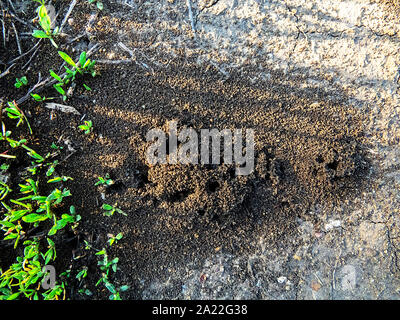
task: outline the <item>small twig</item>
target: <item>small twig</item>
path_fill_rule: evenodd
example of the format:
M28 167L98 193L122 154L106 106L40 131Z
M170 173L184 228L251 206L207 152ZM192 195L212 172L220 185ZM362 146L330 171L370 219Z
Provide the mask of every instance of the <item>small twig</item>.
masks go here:
M76 41L85 36L87 35L84 33L82 34L81 34L77 36L72 39L68 40L67 43L70 44Z
M120 48L127 52L128 52L132 59L134 59L135 58L134 51L130 50L124 43L120 42L119 41L118 45Z
M191 4L191 0L186 0L187 5L189 14L189 18L191 23L191 27L193 32L194 37L196 38L196 31L195 24L193 16L192 6Z
M131 57L132 60L137 64L142 66L147 69L150 69L154 74L154 70L146 64L142 62L138 62L136 57L135 52L137 51L143 55L146 59L150 60L145 54L136 49L136 48L132 50L127 47L124 43L120 42L119 41L118 45L120 48L127 52L128 52ZM121 61L125 61L123 60L122 60L118 63L126 63ZM159 66L157 63L153 62L155 65Z
M13 22L11 23L13 28L16 39L18 50L19 54L22 55L22 51L21 46L19 39L18 33L15 26Z
M100 60L96 60L97 63L104 64L121 64L138 63L135 61L130 59L118 60L111 60L104 59Z
M15 13L16 11L16 10L11 0L8 0L8 2L13 10Z
M0 96L0 123L2 123L2 114L3 104L3 100Z
M6 41L5 32L5 27L4 22L2 19L2 23L3 37L3 46L5 49L6 45Z
M22 68L23 69L25 69L27 65L30 65L29 67L27 70L28 72L32 66L32 64L31 66L30 64L33 59L36 55L40 48L38 47L33 53L28 61Z
M2 10L2 14L3 18L1 19L2 25L3 41L3 46L5 49L6 45L5 29L4 16L4 10Z
M33 29L35 27L32 24L28 23L21 19L11 12L8 12L9 15L19 22Z
M0 79L10 73L11 68L15 66L15 63L13 64L7 68L4 72L0 74Z
M73 0L70 5L68 10L61 24L59 31L61 32L71 13L75 6L77 2L77 0Z
M69 159L72 155L74 155L77 151L76 150L67 155L64 159L59 162L60 164L64 162Z
M30 49L26 52L19 56L8 62L7 64L11 64L15 62L23 57L27 55L37 48L41 42L42 40L43 39L39 39L39 41Z

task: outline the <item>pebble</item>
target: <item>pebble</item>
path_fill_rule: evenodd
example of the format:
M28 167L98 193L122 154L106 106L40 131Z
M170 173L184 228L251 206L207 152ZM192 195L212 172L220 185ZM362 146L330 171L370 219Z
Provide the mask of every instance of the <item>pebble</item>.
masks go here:
M287 277L283 276L282 276L278 278L277 279L278 283L282 284L287 282Z
M339 220L331 220L329 223L325 224L325 230L328 231L332 230L333 229L341 226L341 221Z

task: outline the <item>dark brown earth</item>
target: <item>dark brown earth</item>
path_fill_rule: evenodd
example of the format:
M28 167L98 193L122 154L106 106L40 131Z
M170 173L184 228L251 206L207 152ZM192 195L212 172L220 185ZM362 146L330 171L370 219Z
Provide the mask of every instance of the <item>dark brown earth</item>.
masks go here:
M106 246L107 234L124 233L124 239L107 251L111 256L120 258L120 270L113 278L116 283L132 285L126 298L139 298L138 282L166 276L166 270L172 271L178 266L193 263L218 251L239 254L252 251L254 243L260 234L268 237L272 246L284 246L286 236L294 232L297 217L318 222L316 217L307 215L311 208L318 208L318 204L335 205L339 200L361 192L368 165L364 157L363 116L347 104L345 89L339 88L337 101L331 101L324 92L313 89L300 89L304 80L270 70L271 80L253 83L247 80L256 70L249 67L230 75L228 80L211 65L196 65L195 57L187 58L184 54L175 57L145 49L151 39L136 39L150 60L168 62L152 65L153 71L138 64L97 65L100 76L84 80L93 90L88 93L78 84L73 96L67 102L94 124L94 133L85 136L75 128L82 123L81 117L45 109L41 104L30 101L22 106L30 115L36 149L46 154L52 142L69 140L76 151L72 155L65 144L60 160L68 158L57 167L59 173L73 177L74 181L66 183L73 195L67 204L74 204L82 218L77 235L64 235L59 240L61 247L57 268L60 272L70 267L74 272L86 265L90 266L87 286L96 292L93 285L100 275L97 269L97 258L83 249L85 239L98 249ZM235 176L233 165L147 165L145 154L147 149L146 134L152 128L164 128L173 120L178 121L178 128L190 127L196 129L253 129L255 133L255 171L248 176ZM99 17L90 39L84 37L77 43L63 45L67 40L60 41L61 49L70 53L73 46L86 47L90 41L102 44L102 49L93 56L97 59L107 59L107 49L118 41L115 32L119 27L141 22L141 10L116 22L106 9ZM31 69L31 85L39 69L46 77L50 68L57 69L61 61L53 47L47 43L39 53ZM24 94L11 88L16 76L21 76L15 68L10 76L0 79L0 94L5 100L18 98ZM73 38L80 33L91 11L87 4L79 2L73 18L84 23L68 30ZM102 216L101 203L117 204L127 215ZM98 177L108 173L116 183L105 190L94 185ZM0 52L0 60L9 61L16 53L11 37L7 51ZM75 288L69 293L71 298L83 298L75 293L79 285L74 282ZM57 96L52 89L43 92L47 96ZM101 200L101 192L105 193L106 200ZM104 297L100 291L94 298ZM24 164L13 164L15 169Z

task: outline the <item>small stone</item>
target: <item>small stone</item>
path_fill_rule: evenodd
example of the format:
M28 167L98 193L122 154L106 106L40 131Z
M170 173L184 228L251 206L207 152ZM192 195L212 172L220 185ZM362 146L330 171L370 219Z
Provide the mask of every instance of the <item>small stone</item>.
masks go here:
M282 276L278 278L277 279L278 283L282 284L286 282L287 282L287 277L283 276Z
M331 221L325 225L325 230L328 231L333 230L331 229L337 228L341 226L341 221L339 220L333 220Z
M321 287L321 285L318 281L314 280L311 283L311 287L313 291L319 291Z
M201 281L199 282L203 282L201 283L205 282L207 278L207 274L203 274L201 275L199 280Z

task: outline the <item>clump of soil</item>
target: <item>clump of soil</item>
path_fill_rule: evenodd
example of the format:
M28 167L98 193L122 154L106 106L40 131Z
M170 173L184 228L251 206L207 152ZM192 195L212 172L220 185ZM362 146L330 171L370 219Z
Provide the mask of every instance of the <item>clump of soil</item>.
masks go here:
M317 203L331 205L361 189L366 164L363 154L363 118L356 109L348 105L343 89L335 102L319 89L301 87L305 79L270 70L270 80L254 82L247 79L258 71L250 68L234 72L227 79L211 65L197 65L194 59L188 59L184 56L170 57L165 53L147 51L147 55L156 59L162 56L169 60L168 65L157 68L153 72L137 64L98 65L101 76L85 81L93 90L88 93L78 87L68 103L94 123L94 133L85 135L75 129L81 122L82 117L49 111L36 103L29 103L30 119L35 136L44 150L54 141L66 141L77 151L56 167L60 172L74 178L68 185L73 195L73 202L82 218L79 229L97 246L105 246L108 234L124 233L124 238L110 250L110 255L119 256L121 271L116 275L118 282L132 284L131 297L141 296L133 290L139 281L165 276L166 269L196 261L220 250L238 255L250 251L260 235L270 240L270 244L282 242L285 236L294 232L297 216L307 219L310 208ZM150 166L146 160L146 133L152 128L163 128L171 120L178 121L178 128L189 127L195 129L253 129L255 133L255 170L248 176L235 176L233 165L194 165L172 164ZM115 204L126 212L127 216L117 214L110 218L102 216L101 203ZM104 176L108 173L116 183L104 190L94 185L98 176ZM8 91L12 77L7 77L0 82L1 93L11 97ZM92 272L96 275L95 258L89 259L84 262L92 265ZM117 42L116 35L108 34L108 43ZM95 58L103 59L105 53L99 52ZM67 267L70 257L66 254L64 260ZM36 61L42 61L44 55L40 53ZM107 16L102 16L102 23L107 22ZM128 18L134 20L139 12ZM101 197L101 192L105 192L105 201ZM69 154L65 145L64 156ZM106 39L98 33L98 39Z

